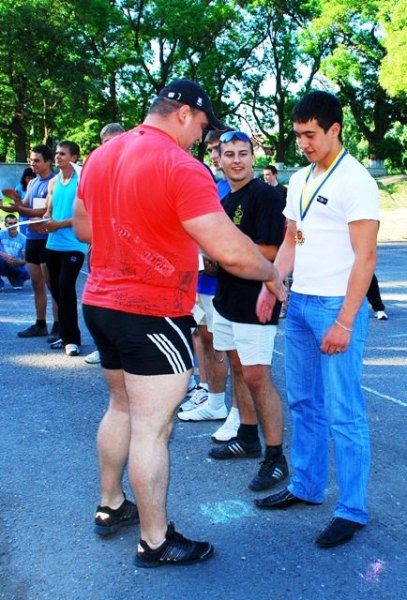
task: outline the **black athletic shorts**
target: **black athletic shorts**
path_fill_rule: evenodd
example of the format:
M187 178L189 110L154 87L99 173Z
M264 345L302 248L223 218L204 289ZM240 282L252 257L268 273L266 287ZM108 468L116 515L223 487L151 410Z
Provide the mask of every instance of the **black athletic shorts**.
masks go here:
M25 252L25 256L26 262L34 264L39 265L46 262L46 250L45 250L47 239L27 239L26 242Z
M100 352L102 367L106 369L122 369L129 373L139 375L156 375L182 373L192 368L193 364L192 338L191 333L196 324L193 318L188 316L180 317L160 317L141 315L88 305L82 305L86 324Z

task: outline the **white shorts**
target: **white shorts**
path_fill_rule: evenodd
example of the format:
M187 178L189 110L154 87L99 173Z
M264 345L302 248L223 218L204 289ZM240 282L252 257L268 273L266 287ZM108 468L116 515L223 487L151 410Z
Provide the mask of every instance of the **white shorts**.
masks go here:
M214 297L213 295L198 293L197 296L196 303L193 310L193 315L197 325L206 325L209 332L213 333L213 312L214 310L212 301Z
M271 365L277 326L239 323L230 321L221 316L214 307L213 312L213 347L218 351L236 350L242 365L246 366L261 365Z

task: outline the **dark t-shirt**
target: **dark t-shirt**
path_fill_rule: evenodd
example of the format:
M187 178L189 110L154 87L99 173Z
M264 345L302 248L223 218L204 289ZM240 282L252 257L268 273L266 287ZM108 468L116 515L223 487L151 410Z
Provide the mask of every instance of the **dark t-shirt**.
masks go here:
M245 186L236 192L230 193L223 198L222 204L227 214L237 227L257 244L281 246L283 236L284 217L281 212L280 199L276 190L259 179L253 179ZM263 282L239 278L220 268L218 275L218 289L214 299L214 305L217 311L225 318L231 321L243 323L260 324L255 311L257 299ZM272 317L271 324L277 324L281 303L277 302Z

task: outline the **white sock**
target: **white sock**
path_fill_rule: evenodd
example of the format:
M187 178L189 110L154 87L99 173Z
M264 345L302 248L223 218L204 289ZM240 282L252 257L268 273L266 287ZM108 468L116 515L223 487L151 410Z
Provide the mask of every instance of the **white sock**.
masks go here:
M225 392L221 393L217 393L209 392L208 395L208 407L209 407L214 410L220 409L225 403Z
M208 390L208 383L202 382L201 381L198 385L198 387L205 389L207 392Z
M229 413L228 418L240 420L240 416L238 407L232 406Z

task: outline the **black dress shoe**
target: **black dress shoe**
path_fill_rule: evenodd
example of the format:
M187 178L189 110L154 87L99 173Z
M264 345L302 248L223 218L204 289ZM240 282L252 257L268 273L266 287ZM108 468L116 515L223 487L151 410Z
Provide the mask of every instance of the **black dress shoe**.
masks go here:
M345 543L351 539L356 531L365 525L356 522L341 518L333 518L327 527L319 535L314 542L320 547L327 548L336 546Z
M296 504L316 505L321 503L310 502L299 498L294 495L286 488L279 492L271 495L262 499L257 499L253 502L255 502L256 506L262 509L282 509L287 508Z

